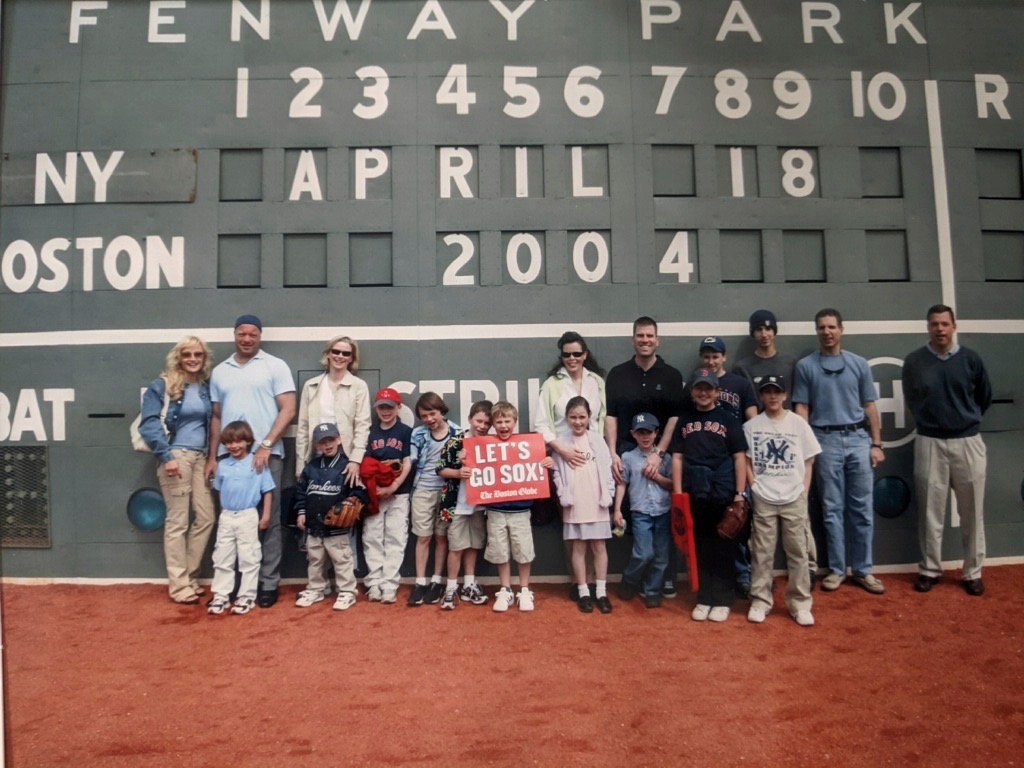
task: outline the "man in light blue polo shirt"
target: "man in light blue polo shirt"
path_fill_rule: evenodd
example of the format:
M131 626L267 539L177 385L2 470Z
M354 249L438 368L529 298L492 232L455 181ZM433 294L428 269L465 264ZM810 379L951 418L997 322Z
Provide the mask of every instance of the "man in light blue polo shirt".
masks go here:
M843 331L842 318L837 309L821 309L814 318L820 349L797 362L792 397L796 413L809 422L822 449L814 468L823 511L830 572L821 583L825 591L837 590L846 578L848 548L853 581L872 594L882 594L885 586L872 574L873 516L873 467L884 461L880 433L880 419L875 402L878 398L868 362L864 358L841 349Z
M206 469L208 476L212 476L216 467L218 451L222 456L227 451L220 443L221 425L236 421L246 421L253 431L257 447L253 454L253 466L258 473L269 467L274 483L270 528L263 535L259 590L257 600L260 607L269 608L277 602L283 544L280 520L280 490L283 472L284 448L282 437L296 413L295 387L291 372L284 361L261 350L262 323L255 315L242 315L236 320L234 332L235 353L214 368L210 383L210 392L213 408L210 430L210 453Z

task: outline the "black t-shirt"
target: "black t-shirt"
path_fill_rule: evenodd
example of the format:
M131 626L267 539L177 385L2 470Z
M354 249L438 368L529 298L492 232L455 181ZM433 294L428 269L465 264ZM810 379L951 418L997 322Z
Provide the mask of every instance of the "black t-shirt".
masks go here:
M740 419L721 405L717 404L711 411L699 411L694 408L684 411L680 416L670 448L671 453L682 453L686 462L714 469L719 467L736 453L747 451L747 443Z
M606 380L607 415L617 418L617 446L619 455L636 446L630 435L631 419L638 413L649 412L657 417L663 428L669 419L679 413L683 403L683 380L679 371L657 356L655 363L647 372L639 367L633 358L612 368Z
M375 422L370 431L366 455L379 460L405 459L410 457L411 445L410 441L412 428L398 420L389 430L382 429L379 423ZM415 472L411 471L395 494L410 494Z

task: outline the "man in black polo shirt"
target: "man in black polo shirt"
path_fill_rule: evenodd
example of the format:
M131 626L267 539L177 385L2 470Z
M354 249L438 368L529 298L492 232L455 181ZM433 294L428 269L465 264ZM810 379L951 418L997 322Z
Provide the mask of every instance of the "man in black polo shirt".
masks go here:
M683 380L679 371L666 363L656 353L659 343L656 321L644 315L634 322L632 339L635 353L631 359L612 368L606 379L607 416L605 424L606 440L612 456L614 474L617 482L622 482L622 469L621 454L636 447L629 431L633 416L641 412L653 413L664 426L655 450L651 455L644 471L645 476L652 477L659 471L662 459L672 439L683 401Z

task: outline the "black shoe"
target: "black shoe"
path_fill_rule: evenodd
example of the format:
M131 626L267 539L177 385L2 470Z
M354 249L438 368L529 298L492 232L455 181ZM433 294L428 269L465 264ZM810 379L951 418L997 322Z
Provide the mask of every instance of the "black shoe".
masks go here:
M617 589L618 597L624 601L630 601L637 595L637 588L624 579L619 584Z
M276 604L278 597L278 589L273 589L271 590L263 590L258 593L257 600L257 604L262 608L269 608Z
M595 599L599 612L605 614L612 612L613 608L608 596L602 596Z
M929 592L933 587L939 583L940 579L939 577L931 577L920 573L916 578L914 584L915 591L922 593Z
M644 594L644 602L647 608L659 608L662 604L662 594Z
M408 606L418 606L424 603L427 593L428 587L427 585L415 584L409 596L407 603Z
M425 597L425 601L429 604L438 604L442 599L444 591L443 585L439 582L431 582L428 587Z
M677 590L675 582L666 582L663 586L661 594L665 599L673 599L677 597Z
M577 598L577 605L580 611L584 613L592 613L594 608L591 596L588 595Z
M981 578L975 579L963 580L963 587L968 594L972 596L982 596L985 591L985 585Z
M579 596L578 587L575 583L570 583L568 590L568 597L570 601L575 603L578 599Z
M750 600L750 584L737 582L734 589L736 595L743 600Z

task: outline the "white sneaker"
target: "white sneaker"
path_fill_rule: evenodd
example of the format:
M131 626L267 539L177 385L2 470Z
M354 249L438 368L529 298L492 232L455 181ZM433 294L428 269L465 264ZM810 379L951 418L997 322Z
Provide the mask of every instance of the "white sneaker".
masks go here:
M747 618L748 622L760 624L765 622L767 613L763 606L755 605L748 610Z
M730 608L722 606L714 606L710 611L707 618L711 621L716 622L725 622L730 614Z
M698 603L691 613L691 618L695 621L706 621L711 610L711 606Z
M319 590L304 590L299 593L295 603L296 607L304 608L309 607L325 599L323 592Z
M389 591L382 591L381 598L381 602L385 604L392 604L397 602L397 591Z
M372 602L382 602L382 591L379 586L375 585L368 588L367 595L367 599Z
M814 626L815 620L810 610L804 609L793 613L792 616L798 625L805 627Z
M347 610L357 603L355 595L345 592L339 594L333 606L333 610L338 611L342 611Z
M517 597L518 607L521 612L534 611L534 596L532 591L524 587L520 591Z
M502 586L497 593L495 597L495 602L493 608L494 612L507 612L511 606L515 599L511 590Z

